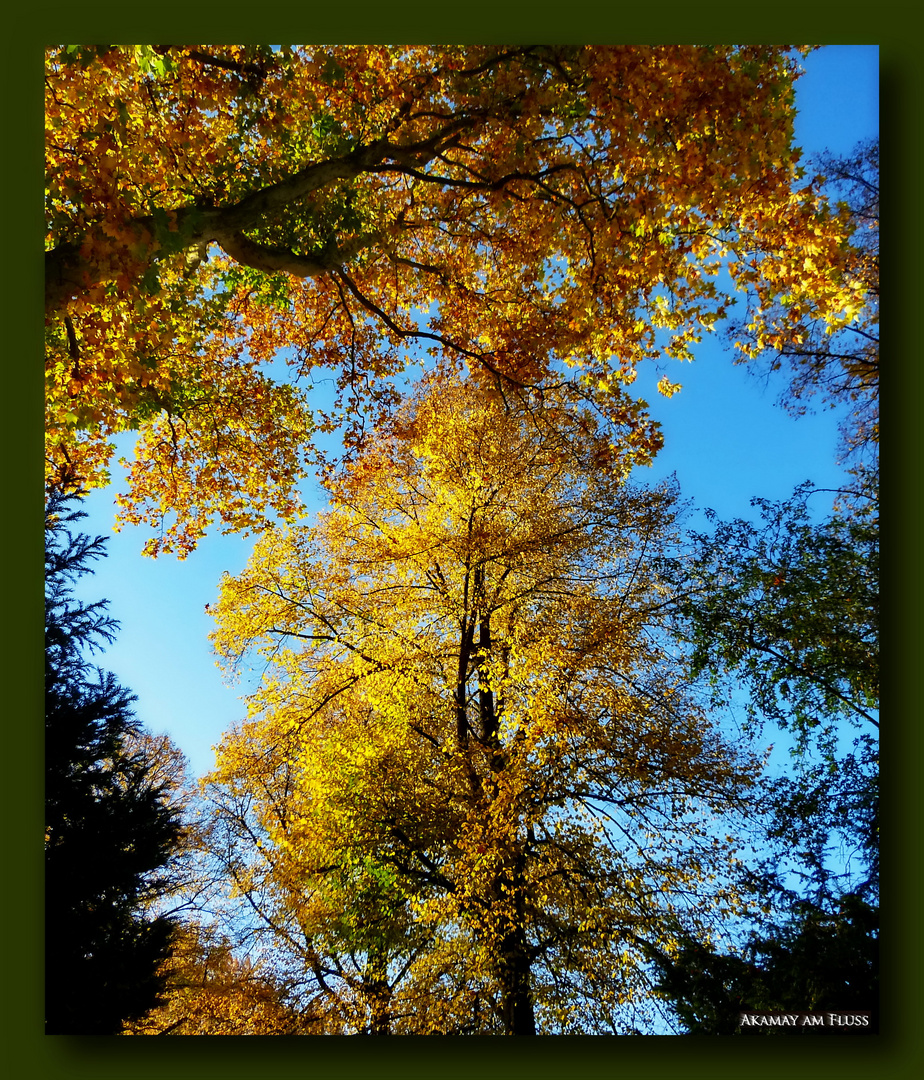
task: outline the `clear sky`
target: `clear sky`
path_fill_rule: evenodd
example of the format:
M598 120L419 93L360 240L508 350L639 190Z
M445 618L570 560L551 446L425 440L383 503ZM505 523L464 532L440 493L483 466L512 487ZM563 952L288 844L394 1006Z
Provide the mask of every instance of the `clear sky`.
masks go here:
M186 754L196 775L213 766L212 747L246 709L239 696L249 687L224 685L206 637L213 626L203 608L215 600L221 572L240 573L246 563L254 538L208 536L184 562L167 555L155 560L141 557L140 551L149 531L134 527L112 534L114 486L84 499L83 531L110 536L108 556L83 583L80 594L90 599L105 597L121 627L117 640L98 661L137 695L136 714L152 733L166 732ZM665 447L652 469L640 472L637 479L645 483L676 472L683 495L725 517L748 516L750 497L786 498L798 483L810 479L821 487L835 486L841 474L834 464L837 420L830 412L793 419L774 403L785 381L765 385L742 366L734 366L719 335L700 346L695 363L669 369L670 378L683 384L681 393L667 401L653 389L659 375L642 371L633 387L649 402L665 433ZM819 152L848 153L859 140L878 135L878 46L827 46L805 60L806 73L797 84L796 141L807 156ZM116 444L126 454L132 439L123 436ZM122 472L117 466L112 472L118 485Z

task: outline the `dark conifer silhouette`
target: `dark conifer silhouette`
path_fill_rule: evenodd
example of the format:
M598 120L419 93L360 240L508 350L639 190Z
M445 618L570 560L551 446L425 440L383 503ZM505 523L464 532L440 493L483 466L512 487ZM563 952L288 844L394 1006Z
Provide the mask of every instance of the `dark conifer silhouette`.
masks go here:
M138 738L141 729L130 707L135 698L113 676L90 663L87 655L113 640L118 625L108 614L106 600L86 604L74 596L75 583L105 551L105 538L71 533L69 526L86 514L72 508L73 496L53 491L46 506L45 681L46 703L46 1034L107 1035L119 1034L123 1021L143 1015L157 1003L162 986L159 964L168 955L175 923L151 910L161 884L159 876L179 838L182 826Z

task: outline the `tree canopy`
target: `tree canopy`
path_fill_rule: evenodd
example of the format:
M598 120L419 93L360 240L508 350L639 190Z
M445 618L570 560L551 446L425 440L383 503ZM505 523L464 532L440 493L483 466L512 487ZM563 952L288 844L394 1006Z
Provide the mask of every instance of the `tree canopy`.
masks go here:
M799 50L781 46L98 46L46 50L46 467L50 485L46 645L48 761L48 1031L150 1034L500 1034L640 1032L665 1000L689 1030L726 1032L740 1008L861 1007L876 991L878 872L878 142L805 173L791 139ZM188 554L210 526L263 533L244 572L222 579L213 643L225 668L263 666L246 721L225 735L191 826L179 754L138 730L126 691L84 655L115 632L104 604L78 604L69 590L103 543L69 534L62 493L106 485L117 433L138 433L119 521L156 526L144 552ZM635 488L628 476L660 450L661 431L631 386L640 371L656 370L662 395L678 391L672 365L724 324L740 360L793 373L785 404L849 403L840 454L854 474L833 515L819 524L807 510L808 486L780 504L758 499L764 523L721 522L683 546L675 486ZM763 777L747 741L769 720L793 735L793 773ZM318 472L330 504L313 527L298 521L309 474ZM721 724L732 683L750 718L738 745ZM199 916L179 933L160 897L183 892ZM738 861L751 826L764 854ZM856 861L830 858L835 841L853 846Z
M880 213L879 138L860 143L843 157L824 152L813 160L828 191L852 226L848 272L863 289L863 303L849 322L835 332L810 308L803 308L791 295L783 295L769 318L778 322L782 332L767 339L768 348L754 369L778 370L785 366L791 373L790 385L780 400L794 414L801 415L810 410L813 400L842 410L840 458L862 474L878 468L879 422L879 222Z
M236 889L258 913L265 936L303 964L303 979L328 993L332 1008L353 1031L553 1033L630 1031L632 1007L645 1010L646 957L639 940L654 940L670 951L679 925L709 937L714 920L742 905L720 873L736 849L725 814L742 814L756 764L720 737L685 686L684 669L658 630L663 598L652 555L671 531L671 492L633 490L597 463L613 438L586 413L539 433L533 416L511 410L500 395L436 379L403 408L388 437L375 440L337 480L330 509L315 528L273 529L260 541L244 574L223 579L214 641L220 656L233 663L255 650L267 660L263 686L251 699L252 719L225 738L207 788L217 813L216 840Z
M298 510L297 484L312 453L311 430L343 426L348 452L395 409L407 363L432 349L431 365L511 390L557 386L609 417L630 423L636 460L645 461L660 444L658 431L626 389L644 361L689 356L689 345L729 314L728 280L756 298L740 345L756 349L782 339L773 304L784 297L796 323L809 312L826 326L841 326L863 303L863 285L849 269L849 221L832 213L800 169L791 141L797 53L784 47L593 46L92 47L50 48L46 68L48 470L75 468L85 485L105 483L112 433L141 430L123 518L165 527L148 551L188 552L215 516L229 529L261 528ZM305 387L326 377L334 382L333 400L313 402ZM670 394L677 385L665 374L659 387Z

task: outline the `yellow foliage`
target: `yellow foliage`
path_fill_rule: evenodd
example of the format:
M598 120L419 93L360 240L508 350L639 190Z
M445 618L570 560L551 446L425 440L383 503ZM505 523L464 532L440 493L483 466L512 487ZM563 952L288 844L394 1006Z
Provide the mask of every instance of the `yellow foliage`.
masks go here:
M456 382L431 379L398 415L396 422L332 483L332 508L314 528L276 528L261 538L244 573L223 579L213 645L228 665L257 649L267 660L263 685L250 699L252 720L225 739L208 789L218 808L249 803L250 834L265 837L257 884L247 888L292 915L315 956L335 957L342 990L366 1005L345 1022L365 1031L376 1006L394 1031L417 1030L407 1002L431 997L427 1031L470 1031L472 1000L490 1004L477 1030L608 1030L645 982L641 939L662 940L677 919L694 928L734 907L736 897L716 883L734 845L710 826L711 818L731 809L752 780L753 767L722 742L685 691L683 667L660 642L657 611L663 599L650 554L671 535L671 492L636 490L627 487L612 432L563 407L553 428L516 400Z

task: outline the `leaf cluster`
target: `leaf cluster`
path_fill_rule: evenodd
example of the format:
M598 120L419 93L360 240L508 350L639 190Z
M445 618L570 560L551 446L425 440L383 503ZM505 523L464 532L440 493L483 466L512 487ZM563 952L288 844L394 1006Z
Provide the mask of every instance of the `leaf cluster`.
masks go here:
M320 426L344 427L350 453L394 410L408 362L435 348L439 367L492 380L507 391L548 391L566 381L599 411L628 424L641 462L660 445L642 402L611 395L613 384L631 382L640 364L663 357L689 358L691 345L728 315L731 299L720 273L756 297L758 322L783 295L791 300L784 323L809 309L822 320L836 319L857 296L844 239L850 223L827 212L812 185L800 186L792 133L791 85L798 72L790 52L778 47L337 46L333 47L109 46L75 58L65 47L48 50L46 70L47 268L49 468L52 475L69 461L88 483L104 482L111 433L137 426L143 433L130 481L130 515L160 527L168 487L213 491L210 510L232 529L243 525L233 494L236 482L254 512L269 521L295 501L296 475L282 468L273 486L259 483L262 431L280 420L260 388L261 367L283 354L293 359L292 379L333 375L337 399L316 413ZM254 383L247 451L229 453L194 425L164 430L169 413L168 368L174 383L215 388L215 414L235 413L233 384ZM178 552L190 550L203 525L190 498L177 498ZM213 489L201 477L215 443L229 479ZM157 358L156 370L138 370L140 356ZM256 364L238 363L246 349Z

